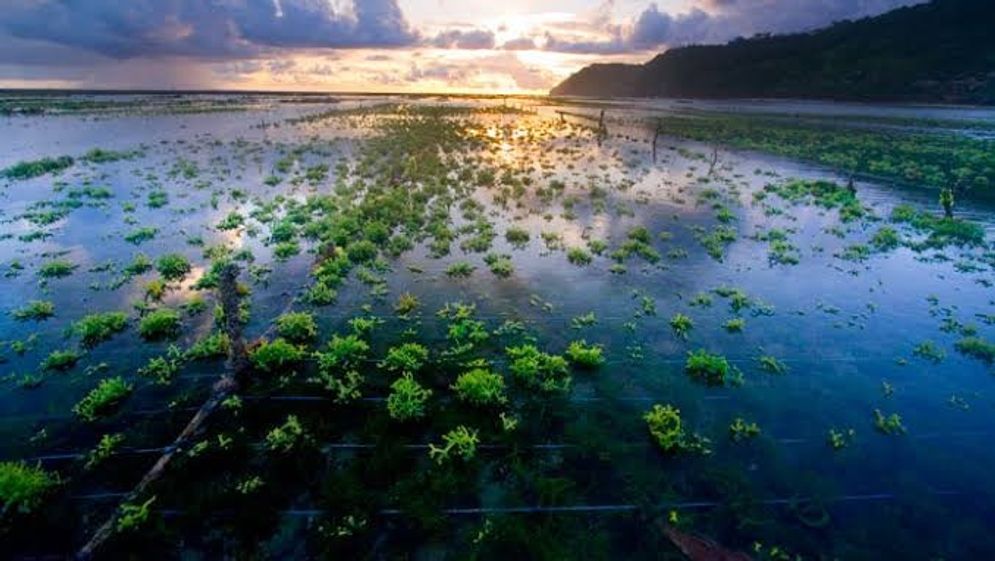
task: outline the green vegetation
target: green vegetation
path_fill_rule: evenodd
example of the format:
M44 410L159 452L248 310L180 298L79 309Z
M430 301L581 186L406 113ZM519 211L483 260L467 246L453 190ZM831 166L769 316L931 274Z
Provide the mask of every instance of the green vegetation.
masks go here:
M84 469L90 471L102 464L116 453L125 439L123 434L118 433L114 434L104 434L99 442L92 450L88 452L85 458Z
M928 340L918 344L917 344L913 350L914 355L935 363L940 363L946 356L946 352L935 343Z
M273 374L278 373L286 369L291 369L305 359L306 354L304 350L282 338L278 338L272 341L265 341L258 345L250 354L250 360L256 368L264 372Z
M60 482L58 475L42 469L40 465L32 466L24 462L6 462L0 462L0 513L20 513L25 514L37 511L42 505L46 497Z
M356 334L341 336L335 334L326 346L326 350L316 354L320 368L329 368L356 365L365 359L370 350L369 345Z
M288 312L278 317L276 321L277 332L279 336L293 343L301 344L310 342L316 339L318 335L317 325L313 314L306 312Z
M133 391L133 385L127 382L122 377L104 378L81 400L73 407L73 411L83 420L92 422L113 412Z
M94 346L109 339L115 334L124 330L127 324L127 315L122 312L105 312L103 313L90 314L75 322L72 326L73 333L80 337L85 346Z
M828 445L835 451L842 450L850 445L854 441L856 434L854 429L841 430L835 429L830 429L828 432L827 441Z
M41 369L49 371L66 371L72 369L80 359L81 355L75 350L68 349L64 350L56 350L51 352L44 360L41 365Z
M530 235L528 231L522 228L512 226L506 230L505 237L507 242L517 249L522 249L530 242Z
M582 368L593 369L600 367L604 363L603 348L599 345L589 345L583 339L578 341L572 341L568 346L565 352L566 358L575 365Z
M771 355L762 355L757 358L758 365L762 371L772 374L781 375L786 374L789 370L787 365L777 358Z
M690 332L694 326L693 320L689 317L681 313L677 313L670 319L669 324L675 335L682 339L687 339Z
M388 397L387 402L388 411L391 418L398 421L406 421L424 417L427 402L433 392L421 386L414 378L410 372L406 372L391 384L391 392Z
M454 458L458 458L464 461L469 461L475 456L478 443L479 443L478 432L461 425L443 435L443 446L438 446L431 444L429 450L429 457L438 464L442 464Z
M990 365L995 363L995 344L978 337L966 337L955 343L956 350L964 355L972 357L982 361Z
M420 300L415 296L409 292L405 292L400 295L397 302L395 303L394 310L400 317L408 316L417 310L420 306Z
M742 332L745 328L745 319L741 318L733 318L728 320L723 324L723 328L730 333L738 333Z
M282 454L288 454L302 448L311 442L311 438L306 431L296 415L287 415L286 420L280 425L275 427L268 432L265 438L266 447L271 452Z
M884 415L878 408L873 411L874 417L874 425L876 430L886 435L901 435L906 433L907 431L903 424L900 416L895 413L888 415Z
M515 379L527 386L546 392L566 392L570 390L571 380L567 361L563 357L542 352L531 343L519 346L506 348L506 353L511 363L509 368Z
M918 210L908 205L899 205L893 209L891 216L892 222L908 224L917 231L927 235L926 239L920 242L912 243L911 247L918 250L929 249L942 249L950 245L959 246L983 246L985 242L985 232L981 226L973 222L952 218L939 217L925 211Z
M185 359L190 355L184 355L177 346L170 346L165 356L153 357L149 359L145 366L138 369L138 375L152 380L161 385L168 385L178 375Z
M470 263L463 261L454 263L447 268L446 275L453 278L466 278L472 275L472 274L476 269L476 267Z
M70 276L78 266L70 261L63 259L56 259L42 264L38 271L38 275L43 278L61 278Z
M11 166L0 171L0 177L15 180L24 180L42 176L48 174L61 172L69 168L75 163L73 158L66 156L55 158L43 158L38 160L19 162Z
M139 245L156 237L159 231L157 227L146 226L134 230L125 235L124 240L135 245Z
M13 311L11 314L17 321L25 321L29 320L40 321L47 319L55 315L55 304L49 301L31 300L24 306Z
M485 256L484 260L493 274L498 277L503 278L510 277L514 272L514 267L512 263L510 255L498 254L491 253Z
M429 350L423 345L416 343L404 343L404 344L390 348L386 356L383 361L383 366L389 370L400 372L414 373L421 369L429 359Z
M679 409L669 405L654 404L652 408L644 414L643 418L654 441L663 452L670 454L682 452L696 452L707 453L708 440L690 433L685 430Z
M180 332L181 322L181 318L180 313L174 310L166 308L162 308L151 311L140 319L138 328L140 336L144 339L150 341L157 341L165 339L172 339L178 336Z
M171 253L162 256L156 260L155 267L162 277L168 281L177 281L181 280L191 271L192 267L188 259L181 254Z
M758 424L754 422L748 422L740 417L736 417L729 427L729 434L731 439L735 442L740 442L754 438L761 434L761 430Z
M567 259L572 264L580 266L585 266L590 264L593 259L592 255L587 251L582 248L575 247L569 249L567 252Z
M460 399L471 404L482 406L502 404L506 402L504 378L499 374L483 368L475 368L460 375L452 386L452 388Z
M711 386L737 385L741 382L742 376L738 369L732 366L724 356L709 353L701 349L689 353L685 365L685 372L693 379Z
M156 501L156 497L154 496L144 502L136 504L127 502L121 504L115 525L115 531L119 534L123 534L136 532L145 526L149 521L151 514L151 505Z

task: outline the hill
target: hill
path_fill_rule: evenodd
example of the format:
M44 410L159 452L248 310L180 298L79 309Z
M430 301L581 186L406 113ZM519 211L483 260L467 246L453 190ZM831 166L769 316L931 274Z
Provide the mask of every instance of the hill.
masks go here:
M995 2L988 0L934 0L930 3L898 9L875 17L837 23L813 32L737 39L725 45L691 46L672 49L641 65L593 64L569 77L549 93L558 96L732 98L804 98L850 100L995 104Z

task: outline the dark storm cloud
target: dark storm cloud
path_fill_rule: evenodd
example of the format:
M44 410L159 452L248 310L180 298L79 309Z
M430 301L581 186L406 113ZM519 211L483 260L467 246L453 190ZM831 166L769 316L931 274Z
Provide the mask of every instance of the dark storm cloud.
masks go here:
M696 43L718 43L741 37L770 32L777 33L804 31L827 25L835 21L860 18L879 14L898 7L921 3L925 0L702 0L697 7L685 13L674 14L663 11L654 3L649 5L626 30L610 29L612 38L603 41L577 40L548 34L544 48L555 51L577 53L611 54Z
M354 0L350 10L337 10L326 0L128 0L12 0L0 22L0 28L15 38L43 41L87 50L117 59L163 56L230 57L249 56L271 47L300 48L322 48L394 47L412 45L418 41L417 35L409 26L395 0Z

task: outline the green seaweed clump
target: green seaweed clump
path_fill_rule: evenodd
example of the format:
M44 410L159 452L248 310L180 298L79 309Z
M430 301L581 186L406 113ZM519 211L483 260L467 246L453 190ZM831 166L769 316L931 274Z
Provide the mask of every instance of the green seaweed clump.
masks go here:
M70 349L64 350L56 350L51 352L43 361L41 365L42 369L48 371L58 371L63 372L72 369L82 357L77 351Z
M785 374L789 371L789 367L782 361L771 355L762 355L757 358L759 367L764 371L771 374L781 375Z
M703 349L700 349L689 353L685 365L685 371L691 378L711 386L737 385L742 382L742 374L738 369L732 366L724 356L712 354Z
M263 342L251 352L250 359L253 365L262 372L275 373L282 369L295 366L305 359L306 354L304 350L282 338L278 338L272 341Z
M552 355L542 352L532 344L525 344L520 346L506 348L506 353L511 361L509 368L515 378L529 387L535 388L545 392L568 392L572 381L566 359L557 355Z
M460 375L451 387L462 401L481 406L502 404L506 402L504 377L485 368L476 368Z
M307 343L317 338L318 332L317 325L313 314L306 312L289 312L278 317L276 321L277 332L279 336L288 340L294 343Z
M491 253L484 257L484 260L493 274L500 278L506 278L511 276L514 272L514 267L511 260L511 255Z
M995 344L987 341L979 337L966 337L955 343L955 347L957 351L963 354L980 360L990 365L995 363Z
M431 389L424 388L416 381L411 373L407 372L391 384L391 392L388 397L387 402L388 412L391 418L400 421L405 421L420 418L425 415L426 403L433 393Z
M592 262L593 258L589 252L582 248L575 247L569 249L567 252L567 258L570 263L579 266L584 266L588 265Z
M132 384L125 381L121 376L104 379L79 402L73 407L73 411L83 420L92 422L111 412L126 398L131 394L134 388Z
M854 441L856 434L854 429L841 430L832 428L828 431L827 442L831 449L835 451L840 451L847 447Z
M284 423L270 430L265 437L266 448L272 452L287 454L309 443L311 439L296 415L290 414L286 419Z
M680 410L671 405L656 404L642 416L653 439L663 452L667 453L690 452L698 452L707 453L708 440L696 435L687 433L683 425L683 421L680 414Z
M918 231L926 234L926 239L922 242L911 244L915 250L932 249L941 249L949 245L964 246L981 246L985 244L985 229L980 225L970 221L947 217L936 216L929 212L916 209L910 205L904 204L894 208L891 215L892 222L907 224Z
M478 431L469 429L461 425L443 435L443 440L444 444L441 447L434 444L429 444L429 455L431 459L440 465L453 458L458 458L464 461L469 461L475 456L477 447L479 442Z
M60 482L57 474L42 469L40 465L32 466L24 462L7 462L0 462L0 513L31 513L38 509L42 504L46 495L54 489Z
M139 323L138 330L142 338L148 341L156 341L175 338L179 335L181 323L181 318L180 313L174 310L166 308L162 308L153 311L144 316Z
M38 271L39 276L46 279L53 278L61 278L70 276L78 266L70 261L63 259L56 259L42 264Z
M761 430L759 426L756 422L748 422L740 417L736 417L729 427L730 438L735 442L740 442L757 437L761 434Z
M13 311L11 314L16 320L21 321L33 320L38 321L45 320L55 315L55 304L49 301L34 300L28 302L26 305Z
M106 312L87 315L73 324L72 329L73 333L80 337L84 345L93 346L109 339L115 334L121 332L127 325L127 315L122 312Z
M168 281L176 281L181 280L191 271L192 267L188 259L183 255L176 253L172 253L161 256L156 262L155 267L162 277Z
M693 329L694 325L693 320L688 316L681 313L677 313L671 318L669 323L676 336L682 339L687 339L689 332Z
M111 457L119 448L125 437L123 434L118 433L114 434L104 434L96 446L86 454L84 466L84 470L92 470L97 467Z
M901 435L907 432L901 418L898 414L894 413L886 416L879 409L875 409L873 413L874 415L874 423L876 430L886 435Z
M7 179L20 180L29 179L52 173L57 173L69 168L74 164L74 158L67 156L63 156L56 158L52 158L48 157L37 160L19 162L0 171L0 176Z
M417 343L405 343L388 349L386 356L383 361L383 366L389 370L394 371L414 373L421 369L429 359L429 350L424 346Z
M566 358L578 367L592 369L600 367L604 363L603 348L599 345L589 345L583 340L571 342L565 352Z
M149 521L151 514L151 505L156 501L156 497L154 496L144 502L136 504L127 502L121 504L115 526L115 531L120 534L131 533L135 532L145 526Z

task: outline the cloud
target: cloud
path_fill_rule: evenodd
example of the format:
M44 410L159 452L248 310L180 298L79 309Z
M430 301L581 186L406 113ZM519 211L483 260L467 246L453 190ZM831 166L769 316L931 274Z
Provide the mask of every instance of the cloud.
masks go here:
M400 47L414 44L418 39L417 33L410 28L395 0L353 0L344 8L337 9L327 0L130 0L123 3L117 0L10 0L13 4L6 7L0 27L15 38L45 41L95 52L116 59L170 56L210 57L223 58L253 56L269 48L322 48Z
M683 13L671 13L662 10L653 2L628 24L614 26L602 16L589 21L590 29L602 28L602 36L594 39L569 32L547 32L543 48L547 50L568 53L603 54L617 54L650 50L689 44L722 43L736 38L769 32L786 33L811 30L844 19L856 19L880 14L895 8L922 3L926 0L700 0L698 5Z
M493 49L495 45L495 38L494 33L488 30L479 30L475 29L466 31L460 30L449 30L440 33L428 42L429 45L439 48L452 48L468 50Z
M535 40L524 36L523 38L512 39L507 41L500 46L500 50L507 50L511 51L522 50L535 50L537 47Z

